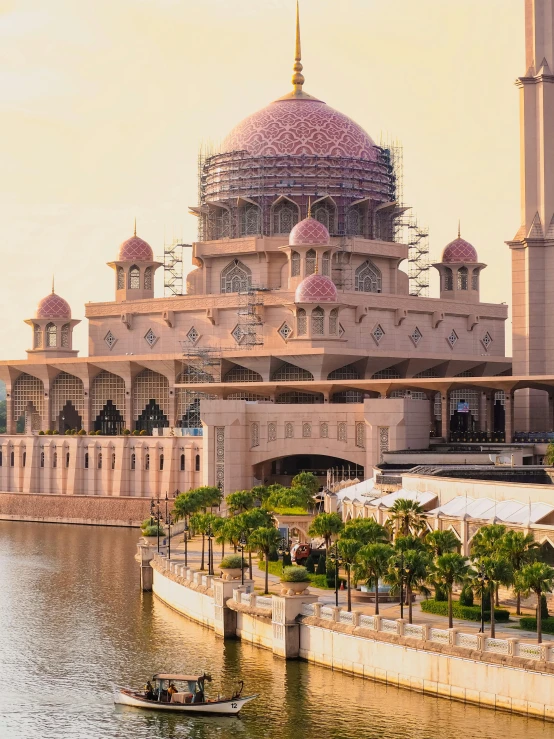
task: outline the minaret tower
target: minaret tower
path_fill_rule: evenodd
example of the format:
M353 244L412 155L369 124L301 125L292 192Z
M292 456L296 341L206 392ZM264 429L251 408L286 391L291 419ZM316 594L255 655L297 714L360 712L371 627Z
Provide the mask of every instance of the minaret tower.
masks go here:
M554 305L549 296L554 294L554 0L525 0L526 73L516 81L520 89L521 163L521 226L513 240L508 243L512 251L513 357L513 375L554 374ZM516 395L516 428L520 430L549 430L547 394L533 391Z

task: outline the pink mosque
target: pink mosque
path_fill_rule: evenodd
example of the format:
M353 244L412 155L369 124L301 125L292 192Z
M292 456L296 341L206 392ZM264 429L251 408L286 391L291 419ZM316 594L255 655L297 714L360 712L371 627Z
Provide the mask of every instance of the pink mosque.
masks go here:
M31 346L25 359L0 362L0 377L7 385L7 433L0 437L0 490L9 493L143 498L205 484L219 485L225 494L263 482L286 481L302 468L323 476L329 468L348 470L350 477L368 478L389 450L423 450L442 442L510 443L539 433L535 454L554 427L554 311L549 310L550 276L554 271L554 0L526 0L527 72L517 81L522 101L522 226L512 242L514 358L504 356L507 307L480 301L481 263L476 248L459 235L443 249L441 261L432 266L441 274L438 298L411 294L409 277L400 267L408 258L409 246L398 241L396 223L406 209L397 199L397 184L389 150L376 144L360 125L304 90L298 25L292 91L240 122L203 166L198 205L190 210L199 220L199 239L193 246L193 271L187 276L186 294L170 297L154 296L154 273L163 266L136 232L113 251L113 301L84 306L89 329L89 356L79 357L71 340L76 321L67 302L53 291L39 302L35 316L28 319Z

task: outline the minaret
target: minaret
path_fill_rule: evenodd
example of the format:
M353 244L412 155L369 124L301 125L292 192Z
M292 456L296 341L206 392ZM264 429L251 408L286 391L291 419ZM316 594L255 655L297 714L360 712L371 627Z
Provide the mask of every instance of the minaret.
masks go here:
M513 359L513 375L554 374L554 311L550 299L554 284L554 0L525 0L526 73L516 81L520 91L521 197L521 226L513 240L508 243L512 251ZM516 429L521 430L549 430L547 394L530 391L516 394Z

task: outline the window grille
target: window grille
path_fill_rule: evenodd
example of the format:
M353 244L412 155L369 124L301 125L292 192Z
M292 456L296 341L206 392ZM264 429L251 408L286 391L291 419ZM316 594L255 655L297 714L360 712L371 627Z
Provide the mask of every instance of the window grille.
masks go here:
M465 267L461 267L458 271L458 290L462 290L467 291L468 289L468 269Z
M324 402L323 395L320 393L311 393L296 391L290 391L292 392L282 393L276 397L276 403L281 404L315 404Z
M347 391L343 391L333 394L331 400L332 403L337 403L342 404L349 403L363 403L364 399L364 394L362 391L354 390L349 390Z
M247 291L251 285L251 270L239 260L235 259L222 270L220 280L220 289L221 293L235 293Z
M438 378L439 376L437 372L435 370L431 369L427 369L420 372L415 375L415 378L421 379L426 378Z
M299 252L292 252L291 259L291 277L295 277L300 275L301 267L301 258Z
M84 468L87 469L89 468L89 455L87 451L84 455Z
M356 424L356 446L360 448L365 448L365 424L361 422Z
M153 276L151 267L147 267L144 272L144 289L147 290L152 290L152 278Z
M233 383L239 383L262 382L263 378L259 373L247 368L239 366L235 366L226 373L223 379L224 382Z
M327 375L327 380L341 380L360 379L359 373L353 364L338 368Z
M82 418L85 404L84 399L84 388L83 383L79 378L62 371L55 379L51 388L51 421L56 422L68 402L73 406L79 416Z
M360 292L373 293L377 293L381 292L382 286L382 279L380 270L369 260L367 260L355 270L355 290Z
M136 420L135 425L136 430L143 431L148 435L152 435L154 429L159 429L169 427L169 421L166 414L162 410L159 404L155 399L151 398L148 403L143 409Z
M111 469L114 470L115 470L116 464L116 457L115 453L112 453L111 462Z
M324 311L321 307L317 307L312 310L311 318L312 328L312 335L324 335Z
M479 290L479 269L474 269L472 273L472 290L477 291Z
M119 290L124 289L125 285L125 282L124 271L122 267L117 267L117 289Z
M447 338L448 342L452 349L454 347L458 340L458 336L454 330L453 329Z
M287 342L288 338L292 335L292 328L286 322L282 324L282 325L278 330L279 335Z
M285 423L285 438L294 438L294 428L292 423L288 422L289 423Z
M271 399L267 396L263 396L258 394L247 392L238 392L234 393L230 393L227 397L228 400L235 400L258 401L267 401Z
M337 426L337 437L338 441L341 441L346 442L347 440L347 424L344 422L339 422Z
M104 340L110 350L111 350L117 341L116 337L113 335L111 331L107 331L109 332L105 335Z
M45 464L45 453L43 452L41 452L40 457L40 467L43 468L44 468Z
M303 438L311 438L311 424L306 422L307 423L303 423L302 430L302 434Z
M303 336L307 334L307 317L306 310L300 307L297 311L297 330L298 336Z
M484 346L487 351L488 349L492 343L493 340L489 333L490 332L486 332L482 340L483 346Z
M314 219L323 224L328 230L331 233L335 231L335 208L330 202L321 202L316 204L312 212Z
M272 375L271 380L274 381L288 382L299 381L313 381L314 377L310 372L287 362L284 362Z
M126 405L125 400L125 384L122 378L103 369L94 379L91 388L91 406L92 416L94 420L94 430L100 430L104 433L111 434L119 433L118 429L120 423L122 431Z
M288 234L296 224L298 221L298 208L289 201L282 201L273 207L273 234Z
M322 257L322 274L326 276L330 277L330 256L329 252L325 252Z
M13 406L13 416L15 420L26 414L29 409L32 414L42 418L44 397L44 387L42 381L23 372L17 379L14 384L12 392ZM28 407L29 402L33 408Z
M316 263L316 250L311 249L306 253L305 262L305 275L307 276L311 275L315 273Z
M210 383L214 382L214 377L210 374L192 365L188 365L186 369L177 377L177 384L193 384Z
M396 369L392 368L385 368L375 373L371 378L375 380L388 379L400 379L400 374Z
M260 209L255 205L250 205L239 209L240 235L256 235L260 233Z
M275 423L271 422L268 425L268 441L276 441L277 437L277 427Z
M35 324L34 327L34 348L42 348L42 330L40 326Z
M416 347L420 342L422 338L422 334L417 326L412 332L409 336Z
M70 324L63 324L61 330L61 348L70 348Z
M378 345L384 337L385 336L385 332L381 325L379 324L372 330L372 335L375 341Z
M328 424L327 422L323 422L321 423L320 424L320 437L323 438L328 438L329 436L329 429Z
M145 335L144 338L147 344L152 348L155 344L158 338L152 329L150 328Z
M129 271L129 289L140 289L140 272L139 268L134 264Z
M251 426L251 447L255 447L259 446L259 424L258 422L254 422Z
M338 315L339 313L338 308L335 308L330 311L329 320L329 333L332 335L336 335L338 326Z
M46 347L57 347L57 327L52 323L48 323L45 330L46 332Z
M136 468L136 454L134 453L131 454L130 467L133 472Z
M97 462L97 467L99 470L102 469L102 463L103 461L102 456L102 452L100 452L98 453Z
M453 291L453 273L451 268L446 267L444 270L444 278L443 276L444 284L444 291Z
M480 394L478 390L464 389L460 389L452 390L449 395L450 416L454 415L458 408L458 403L463 401L468 403L470 414L477 420L479 417L479 410Z
M148 453L146 453L145 458L145 470L148 471L149 471L150 467L150 454Z
M347 217L348 219L348 233L351 235L363 235L363 218L362 214L359 209L354 207L354 208L349 209Z

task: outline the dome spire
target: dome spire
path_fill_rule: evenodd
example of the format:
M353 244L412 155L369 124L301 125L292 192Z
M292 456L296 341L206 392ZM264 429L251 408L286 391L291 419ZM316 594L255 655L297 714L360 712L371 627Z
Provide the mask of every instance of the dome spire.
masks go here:
M53 295L55 290L54 281L54 275L52 275L52 285L51 292Z
M459 218L458 225L458 239L461 238L461 222Z
M135 238L137 236L136 223L136 216L134 219L134 234Z
M305 79L302 73L303 67L301 63L301 42L300 25L299 4L299 0L297 0L296 7L296 35L295 58L295 62L293 67L294 73L292 79L293 86L295 95L302 95L302 87L305 81Z

